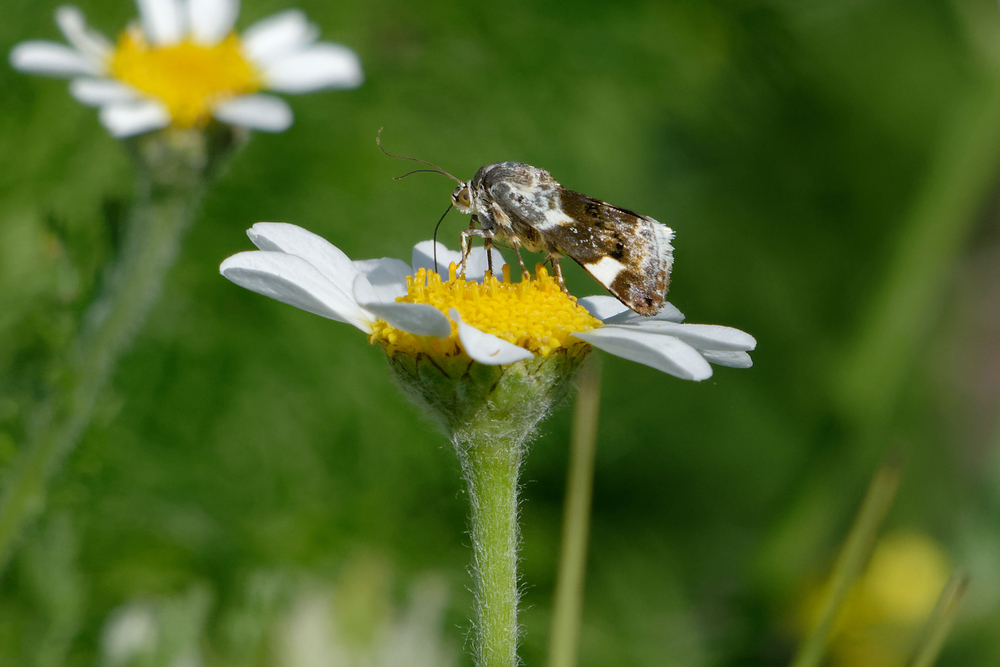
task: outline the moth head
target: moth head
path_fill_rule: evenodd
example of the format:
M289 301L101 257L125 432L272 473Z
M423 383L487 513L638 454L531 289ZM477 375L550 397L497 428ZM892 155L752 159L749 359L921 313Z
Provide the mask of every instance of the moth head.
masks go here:
M474 212L473 203L471 197L471 192L470 183L466 182L456 187L451 196L452 204L462 213L469 214Z

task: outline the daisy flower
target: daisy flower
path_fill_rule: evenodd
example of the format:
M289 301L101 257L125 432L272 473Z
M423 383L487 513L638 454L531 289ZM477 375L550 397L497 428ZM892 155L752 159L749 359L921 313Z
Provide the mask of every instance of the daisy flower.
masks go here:
M171 126L183 128L203 127L212 119L231 125L277 133L290 127L293 115L289 105L279 97L260 93L265 90L287 93L302 93L327 88L354 88L364 80L357 54L343 45L316 41L319 31L300 10L288 10L253 24L239 36L233 31L239 8L238 0L137 0L140 20L127 27L114 43L89 27L80 9L67 5L56 10L55 19L69 46L50 41L29 41L18 44L10 53L11 66L23 72L71 78L70 93L81 103L100 108L100 120L115 137L127 137Z
M239 253L222 262L221 275L246 288L329 319L353 325L368 335L370 343L382 345L389 356L425 357L440 362L470 360L493 367L550 355L558 351L576 352L591 346L687 380L703 380L712 376L711 364L748 369L752 364L748 351L755 349L756 339L742 331L723 326L683 323L684 314L669 304L655 317L641 317L610 296L591 296L577 300L565 294L544 268L538 265L535 275L513 284L501 254L494 249L493 266L503 266L503 279L485 274L488 263L485 249L477 248L470 254L465 277L455 275L461 254L437 244L437 265L450 268L446 279L435 272L434 245L428 240L414 247L411 264L391 258L354 261L328 241L298 226L282 223L256 223L247 233L259 250Z
M395 380L406 395L438 421L455 447L469 489L476 619L473 644L476 665L517 665L519 585L517 571L519 469L529 441L542 419L566 395L586 356L595 347L687 380L704 380L712 375L710 363L745 368L752 364L747 352L757 345L752 336L728 327L683 323L683 315L669 304L655 317L643 318L609 296L595 296L577 300L565 293L542 265L515 284L498 251L474 248L467 260L464 276L457 275L462 255L427 240L414 247L411 263L389 258L355 261L327 241L299 227L281 223L257 223L247 233L259 250L240 253L225 260L219 269L225 277L245 288L330 319L353 325L385 350ZM503 266L500 279L486 269ZM446 276L437 273L438 266L448 267Z

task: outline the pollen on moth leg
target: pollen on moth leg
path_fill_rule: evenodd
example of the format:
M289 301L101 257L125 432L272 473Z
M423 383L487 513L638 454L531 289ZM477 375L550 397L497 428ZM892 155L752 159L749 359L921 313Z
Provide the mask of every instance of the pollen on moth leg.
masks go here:
M435 272L421 269L407 281L407 295L397 298L399 302L430 304L447 315L451 308L457 309L465 323L544 357L557 350L586 344L570 338L571 334L600 327L601 323L561 289L557 282L542 265L537 265L534 275L524 275L518 283L511 282L509 265L502 266L501 279L489 274L480 282L457 277L457 265L451 263L446 282ZM374 323L369 342L382 344L390 355L401 352L413 355L422 353L437 357L450 357L463 354L457 334L457 325L452 322L452 335L444 339L418 336L400 331L380 320Z

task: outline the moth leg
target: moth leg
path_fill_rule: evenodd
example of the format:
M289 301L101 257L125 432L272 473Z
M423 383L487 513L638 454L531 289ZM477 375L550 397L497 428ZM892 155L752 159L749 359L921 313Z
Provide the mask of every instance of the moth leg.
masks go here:
M548 258L552 265L554 277L555 277L563 292L567 295L569 295L568 289L567 289L565 284L560 262L559 261L559 256L550 254Z
M520 243L515 239L510 239L511 245L515 253L519 263L522 272L522 276L526 276L530 274L522 257L520 251Z
M487 254L488 272L491 277L494 271L492 257L492 249L493 243L492 238L486 237L488 238L484 238L484 248Z
M471 228L461 232L460 236L461 240L461 253L462 257L460 269L460 277L464 278L465 276L468 257L471 251L471 246L469 242L469 238L484 238L484 244L489 242L489 239L492 239L492 233L482 229L477 229Z

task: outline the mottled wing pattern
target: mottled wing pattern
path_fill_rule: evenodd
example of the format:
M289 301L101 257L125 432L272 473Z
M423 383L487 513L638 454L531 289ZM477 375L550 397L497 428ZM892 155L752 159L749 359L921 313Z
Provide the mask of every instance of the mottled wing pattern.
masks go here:
M649 316L656 314L664 305L673 261L671 241L674 231L655 220L561 187L544 170L537 170L549 178L554 188L541 177L541 188L509 179L497 180L489 189L491 196L511 217L518 217L540 232L550 251L557 251L575 260L622 302L639 314Z
M560 193L561 207L566 216L575 222L546 231L564 253L579 263L614 295L636 312L648 316L656 314L664 305L673 261L672 246L673 230L655 220L575 192L563 189Z

